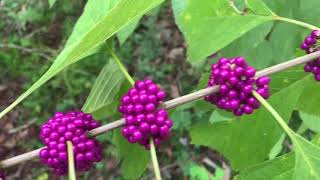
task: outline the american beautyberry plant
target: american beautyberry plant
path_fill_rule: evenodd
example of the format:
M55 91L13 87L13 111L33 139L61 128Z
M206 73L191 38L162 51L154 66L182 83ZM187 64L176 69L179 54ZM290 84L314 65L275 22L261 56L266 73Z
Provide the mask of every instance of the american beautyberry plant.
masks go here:
M142 16L152 9L161 4L164 0L139 0L99 1L89 0L64 48L46 73L15 101L0 113L1 118L28 96L64 69L86 57L99 52L107 53L109 58L98 77L81 111L73 111L65 113L58 112L41 127L40 140L45 144L43 148L12 158L0 162L0 167L5 168L38 157L58 175L67 175L72 179L76 178L75 171L82 172L87 171L96 163L103 161L103 145L92 137L108 132L113 138L108 140L116 147L122 175L124 179L140 179L151 159L156 180L161 179L161 175L168 179L182 179L182 176L171 176L166 173L161 173L156 151L164 147L169 148L161 156L169 155L182 170L185 164L195 164L199 167L197 173L185 171L183 175L199 179L211 179L217 177L219 168L230 166L236 179L320 179L320 165L319 131L320 114L318 109L320 97L319 86L313 79L320 80L318 43L320 28L311 24L320 24L319 19L311 18L306 13L318 18L319 14L315 7L320 6L319 1L307 0L292 0L274 1L252 0L237 1L217 0L171 0L175 21L187 44L187 61L198 72L204 71L208 56L210 56L210 72L205 72L203 76L207 83L207 87L180 97L166 101L167 93L158 85L149 79L135 81L131 75L115 49L119 49L137 26ZM186 116L178 111L173 111L170 119L168 110L199 99L201 100L188 105L190 125L184 129L188 137L180 133L172 137L175 121L183 122ZM224 156L222 166L218 163L212 163L211 150L217 151ZM314 73L314 79L309 76L292 67L305 64L304 71ZM181 157L176 157L179 152L178 147L191 154L184 155L187 160L180 162ZM300 45L300 38L306 30L313 31ZM231 112L231 114L219 114L218 108ZM299 45L308 55L297 57L301 52ZM178 146L165 146L164 140ZM120 133L109 131L121 127ZM225 177L233 178L225 169ZM101 126L93 117L102 120ZM212 105L204 104L203 98ZM303 19L306 23L292 18ZM210 172L213 166L216 172ZM121 118L113 122L109 120Z

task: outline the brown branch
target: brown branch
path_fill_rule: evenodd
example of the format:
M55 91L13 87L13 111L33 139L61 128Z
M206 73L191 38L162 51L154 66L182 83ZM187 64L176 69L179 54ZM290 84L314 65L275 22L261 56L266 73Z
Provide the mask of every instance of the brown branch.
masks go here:
M303 64L309 61L311 61L319 57L320 57L320 51L303 56L299 57L289 61L267 68L257 72L255 77L259 77L269 75L285 70L297 65ZM166 109L171 109L180 105L202 98L218 91L218 86L217 86L207 88L173 99L165 102L161 105ZM0 162L0 167L5 168L36 158L40 152L41 148L39 149L7 159ZM123 119L118 120L89 131L88 134L92 136L96 136L117 128L121 127L125 124L125 120Z

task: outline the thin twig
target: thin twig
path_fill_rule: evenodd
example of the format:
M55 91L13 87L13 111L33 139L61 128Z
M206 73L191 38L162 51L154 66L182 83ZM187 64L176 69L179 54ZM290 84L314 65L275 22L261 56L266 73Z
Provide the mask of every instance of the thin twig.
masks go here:
M320 51L318 51L304 56L302 56L294 59L274 66L267 68L257 72L256 77L259 77L273 74L290 68L297 65L303 64L309 61L311 61L319 57L320 57ZM162 104L162 108L163 107L167 109L170 109L183 104L202 98L218 91L218 86L213 86L215 87L206 88L186 95L167 101ZM4 160L0 162L0 168L7 168L26 161L31 160L37 157L41 149L40 147L39 149L23 154ZM122 119L115 121L97 128L90 131L87 133L91 136L96 136L117 128L122 127L125 123L125 121L122 117Z
M25 124L9 130L8 133L10 134L14 134L29 127L34 124L37 120L38 119L34 118L30 121L29 121Z
M47 60L51 60L52 58L51 56L44 52L43 51L43 50L35 48L28 48L21 46L13 44L0 44L0 48L5 48L16 49L21 51L25 53L30 53L30 54L34 53L40 56L41 57L45 58Z

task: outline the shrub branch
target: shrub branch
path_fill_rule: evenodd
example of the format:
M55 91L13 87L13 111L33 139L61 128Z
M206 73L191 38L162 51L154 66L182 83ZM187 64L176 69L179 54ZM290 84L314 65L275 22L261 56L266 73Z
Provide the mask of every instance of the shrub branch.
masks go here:
M320 51L319 51L303 56L294 59L280 64L275 65L257 72L255 77L259 77L273 74L290 68L313 60L316 58L320 57ZM166 109L171 109L184 104L204 97L213 93L218 92L219 88L217 85L212 87L206 88L174 99L167 101L162 104L162 107ZM23 162L31 160L37 158L39 155L39 153L42 148L40 148L35 150L13 157L0 162L0 168L7 168ZM125 121L122 117L122 119L112 122L92 130L88 132L88 135L93 136L97 136L99 135L120 127L125 124Z

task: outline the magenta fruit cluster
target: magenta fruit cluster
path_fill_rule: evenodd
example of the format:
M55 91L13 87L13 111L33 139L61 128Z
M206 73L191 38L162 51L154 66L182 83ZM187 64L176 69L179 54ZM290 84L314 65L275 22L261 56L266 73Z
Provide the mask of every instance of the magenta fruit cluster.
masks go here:
M301 45L301 49L306 51L307 54L320 50L320 48L317 43L317 39L318 41L320 38L320 31L316 30L313 30L310 35L306 37L304 41ZM315 80L320 81L320 58L318 58L314 60L307 63L306 64L304 67L305 72L312 72L314 75Z
M6 179L5 175L3 171L0 171L0 180L6 180Z
M220 89L219 92L205 97L205 100L217 106L222 109L233 112L236 116L240 116L244 114L249 114L253 113L254 109L258 109L260 106L260 104L255 98L252 94L253 89L263 97L266 99L270 96L269 89L270 78L264 76L257 79L254 78L256 73L255 69L247 64L246 60L242 57L238 57L229 59L223 57L218 60L218 63L212 65L211 74L208 83L208 87L220 85Z
M80 111L73 111L68 113L56 112L52 118L46 123L41 126L40 138L46 146L46 147L41 150L39 155L42 162L46 164L53 169L54 173L58 175L63 175L67 174L68 170L68 161L67 146L66 142L71 141L73 145L74 158L75 162L75 169L78 171L88 171L92 167L94 163L102 160L102 145L98 141L93 138L90 138L86 135L87 131L91 130L100 126L100 123L93 119L92 115L84 113Z
M170 135L170 128L172 127L173 123L171 119L169 119L168 114L165 109L158 109L158 107L163 100L165 99L166 95L165 91L161 90L152 80L147 79L140 81L136 81L133 88L130 89L121 99L121 104L119 107L119 112L121 112L126 121L125 125L122 129L122 133L125 138L131 143L138 143L147 149L151 148L150 147L149 141L152 137L156 146L157 146Z

